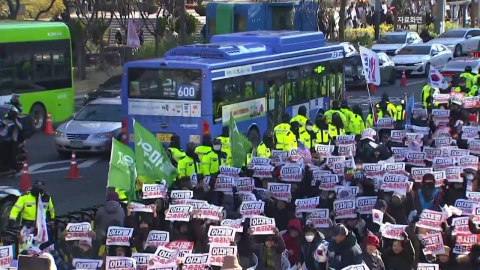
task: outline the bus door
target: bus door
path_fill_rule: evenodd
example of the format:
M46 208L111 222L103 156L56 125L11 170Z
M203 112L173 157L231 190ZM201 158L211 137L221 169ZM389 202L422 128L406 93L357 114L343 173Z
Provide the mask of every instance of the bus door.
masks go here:
M284 80L278 77L270 76L264 81L265 85L265 88L268 89L267 94L267 108L268 126L268 130L273 131L274 127L280 123L281 123L282 117L285 110L287 99L286 93L284 85Z

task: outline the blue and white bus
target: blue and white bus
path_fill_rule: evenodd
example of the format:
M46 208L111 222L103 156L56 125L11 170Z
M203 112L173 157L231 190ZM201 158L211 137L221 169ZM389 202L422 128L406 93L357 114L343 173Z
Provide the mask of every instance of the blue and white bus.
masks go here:
M128 142L132 142L133 118L155 134L160 142L168 143L173 134L179 135L183 146L188 142L201 143L203 134L221 135L222 126L228 125L232 114L240 131L244 132L254 145L260 142L264 131L271 130L281 122L282 113L287 112L292 117L296 116L300 106L306 106L310 119L314 119L319 109L328 109L332 100L343 98L345 94L344 79L344 50L342 45L326 45L322 32L276 31L252 31L212 36L210 44L197 44L177 47L167 52L163 58L130 62L125 64L121 95L123 110L123 131Z

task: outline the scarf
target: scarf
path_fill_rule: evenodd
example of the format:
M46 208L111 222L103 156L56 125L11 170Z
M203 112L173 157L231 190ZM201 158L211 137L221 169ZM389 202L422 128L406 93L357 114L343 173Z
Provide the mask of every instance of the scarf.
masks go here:
M275 270L275 248L273 247L269 248L265 246L264 245L263 260L265 263L265 269L270 270Z

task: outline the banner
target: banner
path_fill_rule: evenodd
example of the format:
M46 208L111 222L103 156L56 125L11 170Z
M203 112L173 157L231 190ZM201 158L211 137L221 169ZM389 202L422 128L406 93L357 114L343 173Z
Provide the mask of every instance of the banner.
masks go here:
M237 246L222 246L210 245L209 251L210 261L210 265L215 266L219 266L220 268L223 264L223 261L225 256L232 256L236 257L237 255Z
M190 205L170 205L165 216L165 220L174 221L183 221L187 222L190 220L190 216L194 208Z
M106 270L136 270L136 263L135 259L127 257L113 256L107 256L106 259L106 264L105 266Z
M132 237L134 228L119 227L115 226L111 226L109 227L108 227L106 243L107 246L129 246L130 244L130 238Z
M275 220L274 218L270 218L263 216L258 216L250 218L250 227L252 230L252 235L269 235L274 234L274 230L276 227Z
M65 237L65 241L71 241L82 240L91 241L92 237L91 236L91 224L87 222L83 222L81 223L68 223L65 229L67 233Z
M242 134L238 130L237 125L234 116L232 112L230 112L230 119L229 124L231 148L232 158L232 163L233 167L240 168L244 165L247 159L247 153L251 152L252 145L248 139ZM262 107L265 108L265 106Z
M145 244L148 246L154 246L152 247L165 246L169 241L169 232L166 231L152 230L148 233L147 240L146 239Z
M108 174L107 187L113 187L121 189L125 191L129 201L135 200L135 188L137 175L135 165L136 167L135 155L132 149L114 138L112 140L111 155Z
M209 228L207 235L209 238L209 242L211 246L213 244L218 246L222 245L230 246L234 240L236 231L232 228L227 226L218 226L210 225Z

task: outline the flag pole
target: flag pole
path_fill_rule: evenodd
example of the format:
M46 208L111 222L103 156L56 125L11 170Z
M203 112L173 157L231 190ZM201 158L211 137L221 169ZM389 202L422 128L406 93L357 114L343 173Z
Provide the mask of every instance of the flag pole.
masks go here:
M369 83L366 83L366 86L369 99L370 106L372 111L372 117L374 117L374 109L373 102L371 96L370 90L369 87ZM373 124L376 124L376 119L374 118L375 123Z

